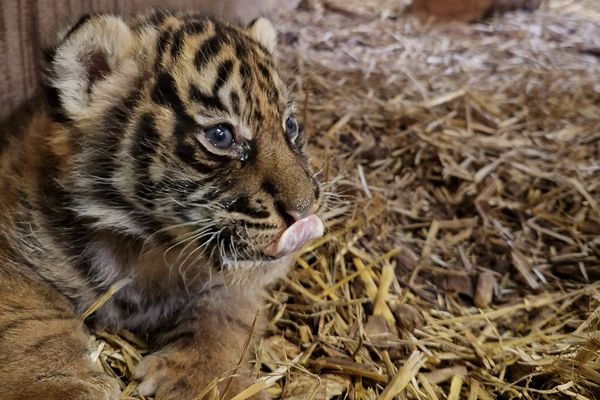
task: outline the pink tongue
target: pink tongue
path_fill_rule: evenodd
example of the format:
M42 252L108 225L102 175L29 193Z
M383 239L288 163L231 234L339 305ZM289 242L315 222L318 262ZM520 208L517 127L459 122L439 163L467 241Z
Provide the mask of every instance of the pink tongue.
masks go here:
M324 233L324 226L320 218L315 215L310 216L297 221L285 230L279 239L267 247L264 252L267 255L277 257L281 257L290 254L299 249L310 240L317 238L322 237Z

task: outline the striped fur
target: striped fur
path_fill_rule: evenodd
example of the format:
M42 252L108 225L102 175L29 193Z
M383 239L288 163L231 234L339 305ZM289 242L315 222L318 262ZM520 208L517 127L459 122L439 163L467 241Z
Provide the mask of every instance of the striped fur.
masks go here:
M56 46L47 52L46 101L33 104L23 118L5 123L0 156L0 288L14 288L15 295L0 300L0 364L12 364L11 370L0 369L0 399L50 398L114 399L118 391L113 381L101 375L86 357L85 327L77 322L79 316L96 298L124 277L133 280L87 321L89 325L109 329L126 328L149 337L158 351L139 366L140 392L162 399L192 399L217 376L233 369L241 357L242 347L260 307L261 289L285 273L291 258L271 259L261 253L292 221L315 212L319 203L319 190L303 150L301 133L295 133L293 98L280 77L273 56L276 34L268 21L260 19L244 28L194 15L158 12L131 21L106 15L87 16L61 36ZM243 368L230 386L229 396L249 382L249 370ZM231 146L219 147L225 127L234 134ZM25 395L15 390L16 382L27 387L29 379L38 379ZM18 355L33 350L41 356L20 363ZM73 350L61 359L64 345Z

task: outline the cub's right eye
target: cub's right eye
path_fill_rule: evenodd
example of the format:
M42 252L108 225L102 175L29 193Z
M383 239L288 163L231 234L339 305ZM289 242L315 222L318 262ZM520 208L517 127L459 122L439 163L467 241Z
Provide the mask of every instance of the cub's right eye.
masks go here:
M211 144L217 148L222 149L227 149L231 147L235 143L234 139L233 130L230 126L223 124L219 124L205 129L205 135L208 140Z

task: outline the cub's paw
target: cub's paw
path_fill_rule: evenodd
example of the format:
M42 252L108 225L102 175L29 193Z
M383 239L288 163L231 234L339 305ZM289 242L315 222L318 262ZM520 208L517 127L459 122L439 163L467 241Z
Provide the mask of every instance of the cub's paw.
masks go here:
M228 385L230 379L226 376L221 380L220 370L209 362L203 363L197 360L192 360L178 352L165 354L155 354L145 357L135 371L134 378L141 381L136 390L139 395L148 396L155 396L155 400L186 400L199 399L201 394L207 399L216 391L223 391L228 386L225 398L230 399L253 383L250 374L236 374ZM254 400L265 400L269 398L262 392L250 398Z
M161 355L150 355L144 358L135 371L134 378L141 381L137 388L138 394L145 396L154 396L158 400L174 400L178 399L185 400L198 398L199 395L203 393L210 382L206 382L198 376L202 372L195 370L194 365L187 360L176 353Z

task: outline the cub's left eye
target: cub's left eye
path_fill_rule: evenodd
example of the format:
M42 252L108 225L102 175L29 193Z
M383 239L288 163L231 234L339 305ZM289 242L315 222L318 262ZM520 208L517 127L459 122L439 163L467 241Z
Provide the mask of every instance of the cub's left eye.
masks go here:
M299 131L299 126L297 121L293 116L289 116L291 117L288 117L285 123L285 128L287 137L291 140L295 140L298 135Z
M209 142L214 146L220 149L226 149L230 147L234 144L234 136L232 131L232 127L224 124L220 124L210 127L205 130L205 134Z

